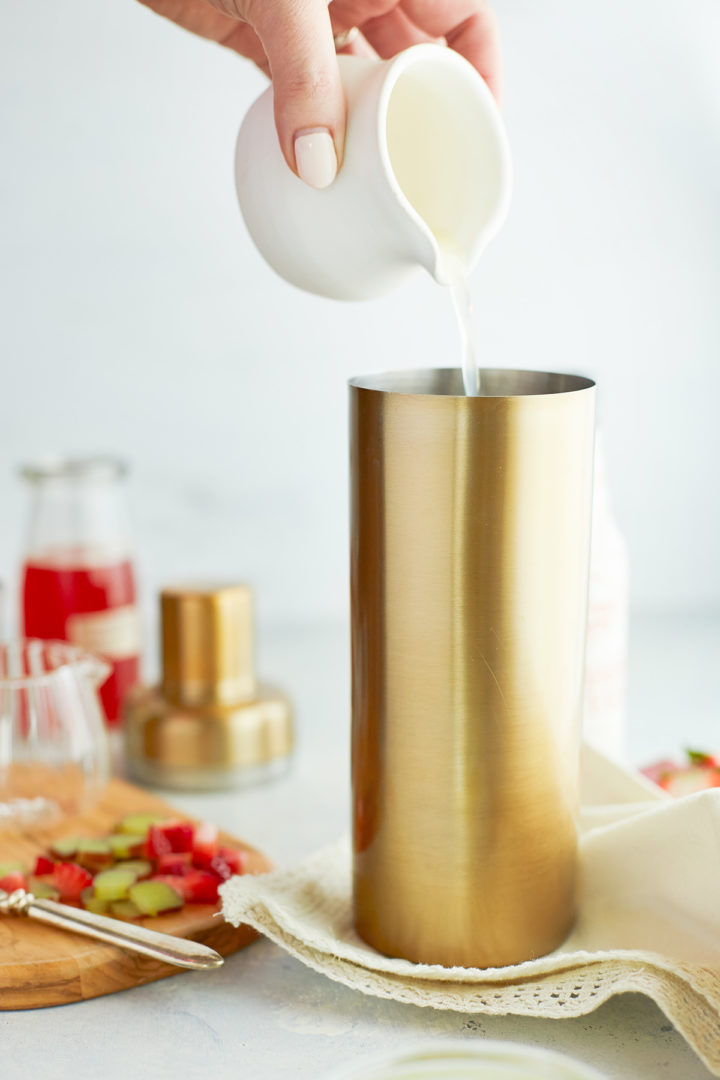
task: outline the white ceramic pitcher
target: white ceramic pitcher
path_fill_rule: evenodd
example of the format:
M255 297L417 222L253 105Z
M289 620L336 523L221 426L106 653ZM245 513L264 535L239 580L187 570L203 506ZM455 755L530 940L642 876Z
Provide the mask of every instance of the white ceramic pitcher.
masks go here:
M252 238L267 262L286 280L307 291L336 299L357 300L378 296L394 288L421 266L446 285L440 252L451 251L470 268L501 225L508 208L511 183L510 155L499 111L484 80L467 61L447 47L425 44L415 46L387 61L342 56L338 58L348 109L344 162L333 184L323 190L314 190L295 176L284 161L274 126L272 88L264 92L251 107L241 127L236 152L236 182L241 209Z

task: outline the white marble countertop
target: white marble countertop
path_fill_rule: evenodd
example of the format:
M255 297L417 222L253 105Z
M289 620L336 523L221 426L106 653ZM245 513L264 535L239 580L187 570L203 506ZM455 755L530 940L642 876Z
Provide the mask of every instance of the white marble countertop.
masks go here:
M486 1017L434 1011L363 996L314 973L264 939L232 957L218 972L189 973L95 1000L51 1009L0 1013L0 1075L4 1080L101 1078L108 1080L242 1077L251 1080L279 1080L286 1077L320 1078L326 1070L362 1055L436 1036L489 1037L541 1045L564 1051L603 1070L612 1080L708 1080L711 1076L653 1002L637 994L616 997L588 1016L560 1021L509 1017ZM278 864L290 863L346 830L349 812L348 715L348 649L343 628L300 627L266 634L260 643L261 671L292 693L298 709L298 747L291 773L273 783L237 793L193 796L162 793L187 812L213 820L262 849ZM687 744L719 748L717 721L720 692L720 618L656 616L636 620L632 635L629 746L631 760L641 763Z

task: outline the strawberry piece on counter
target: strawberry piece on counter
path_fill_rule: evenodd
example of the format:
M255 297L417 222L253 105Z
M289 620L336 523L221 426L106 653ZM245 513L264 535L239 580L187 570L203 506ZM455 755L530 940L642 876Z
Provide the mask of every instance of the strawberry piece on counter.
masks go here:
M26 890L28 886L26 876L20 871L16 870L8 873L0 879L0 889L7 893L11 893L17 889Z
M65 862L59 862L54 866L51 878L52 885L58 890L62 901L80 902L83 890L93 885L93 875L82 867L75 863Z

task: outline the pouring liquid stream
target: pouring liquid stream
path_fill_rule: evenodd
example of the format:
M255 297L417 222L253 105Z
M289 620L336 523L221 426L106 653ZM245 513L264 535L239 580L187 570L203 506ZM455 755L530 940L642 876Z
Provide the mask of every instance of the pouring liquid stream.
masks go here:
M461 345L461 359L464 390L466 396L479 396L481 392L481 381L475 347L472 337L472 310L470 293L464 273L458 280L450 283L451 298L457 319Z
M472 306L466 268L463 260L453 251L443 247L441 257L441 266L450 292L452 303L458 326L461 349L461 366L465 396L479 396L481 392L480 372L473 337Z
M464 391L467 396L481 395L479 368L474 344L470 294L468 283L470 240L474 233L472 222L481 219L477 212L477 200L482 198L473 179L477 174L472 143L468 141L467 118L456 109L450 108L446 96L437 92L436 82L412 71L400 77L393 88L387 108L386 133L388 151L393 173L403 194L434 239L434 265L431 270L435 279L448 285L459 330Z

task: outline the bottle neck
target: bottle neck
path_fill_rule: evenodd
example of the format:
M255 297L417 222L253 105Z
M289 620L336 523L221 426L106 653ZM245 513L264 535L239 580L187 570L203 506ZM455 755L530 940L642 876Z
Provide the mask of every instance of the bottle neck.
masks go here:
M25 548L27 559L67 566L91 566L119 562L129 557L131 549L130 534L121 484L116 479L84 480L63 477L33 481L28 531Z

